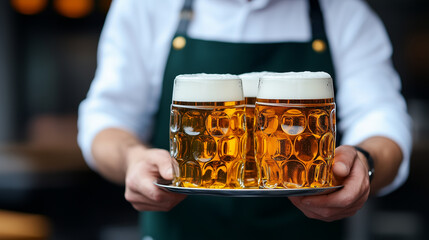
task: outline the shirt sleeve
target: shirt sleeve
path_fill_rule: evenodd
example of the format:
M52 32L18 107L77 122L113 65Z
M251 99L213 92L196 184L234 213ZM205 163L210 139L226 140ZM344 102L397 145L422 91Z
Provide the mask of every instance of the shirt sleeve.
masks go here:
M95 169L91 149L93 139L101 130L111 127L120 128L136 134L143 141L147 141L151 133L152 117L157 108L153 104L153 93L148 75L150 63L146 62L150 57L151 51L144 47L151 46L150 28L149 21L146 21L142 3L147 1L119 0L121 1L113 1L100 38L97 58L98 64L94 79L86 98L79 106L78 130L78 142L87 163L91 168ZM146 60L141 56L147 56Z
M391 44L385 29L381 21L364 2L358 0L344 1L333 1L325 0L323 6L327 28L328 37L331 45L333 57L336 68L336 76L337 88L336 99L340 123L338 127L343 133L342 144L355 145L370 137L377 136L387 137L397 143L401 149L404 156L397 175L393 182L380 191L378 195L384 195L390 193L404 183L408 176L412 140L411 133L411 121L407 111L406 103L401 93L401 81L391 62L392 50Z

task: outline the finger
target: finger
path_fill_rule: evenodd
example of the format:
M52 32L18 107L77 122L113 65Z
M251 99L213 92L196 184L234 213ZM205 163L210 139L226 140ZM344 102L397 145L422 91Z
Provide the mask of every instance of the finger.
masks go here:
M355 160L356 160L357 156L356 150L353 147L349 146L341 146L336 149L335 154L333 168L333 172L334 176L341 178L344 178L348 176L350 172Z
M328 209L323 212L311 212L303 213L308 217L314 219L321 220L326 222L330 222L346 218L352 216L357 212L353 210L341 210L343 211L336 210L332 210Z
M133 203L132 205L136 210L141 211L161 211L166 212L172 209L172 207L167 207L159 205L149 205L137 203Z
M294 205L301 207L299 208L303 208L316 212L321 212L325 209L344 211L350 208L359 207L363 204L366 199L365 194L361 194L363 195L360 195L356 198L351 198L343 201L338 198L331 199L327 200L323 200L323 201L327 201L326 203L320 202L319 201L314 199L314 198L309 199L309 197L304 197L300 199L294 199L290 200L294 203ZM336 201L334 202L331 201Z
M175 206L181 202L182 201L171 201L166 203L160 204L153 204L146 202L140 202L136 201L138 202L130 202L135 209L139 211L168 211L175 207Z
M172 193L165 191L158 187L153 183L156 179L147 178L141 180L141 187L139 190L139 192L143 193L146 197L155 202L162 202L166 201L173 196L174 196L173 193Z
M154 202L163 203L169 202L173 199L178 201L179 202L186 198L186 194L181 194L169 192L162 189L157 186L149 179L143 179L142 182L142 190L139 192L144 193L144 194L147 198Z
M134 209L135 209L139 211L168 211L168 210L164 208L159 206L149 205L137 203L131 203Z
M358 180L358 177L350 176L344 183L344 187L338 191L324 195L310 196L300 197L299 199L295 199L294 202L298 202L307 207L308 208L345 208L349 207L353 205L363 197L368 196L369 192L368 188L364 184L362 179Z
M289 200L297 207L301 206L302 197L288 197Z
M366 172L364 164L360 161L356 161L356 154L354 149L349 147L344 147L339 149L336 159L344 163L344 167L351 163L351 165L347 170L347 174L343 181L344 188L330 194L315 196L290 197L291 202L298 208L308 217L326 221L331 221L354 215L365 203L369 195L369 182L366 176Z
M132 193L127 192L125 195L126 200L130 203L131 203L134 208L140 211L144 211L149 209L162 208L160 204L158 202L157 204L153 203L152 202L151 200L140 194Z
M126 180L126 192L129 191L133 193L138 193L145 196L146 197L152 201L163 201L163 200L168 198L168 192L164 191L159 188L155 186L153 182L157 179L157 174L153 175L146 175L146 177L142 177L137 173L140 171L136 171L128 176Z
M340 200L336 199L316 199L321 197L323 198L326 196L302 197L290 197L291 202L299 209L308 217L325 221L332 221L352 216L364 205L367 200L370 191L366 191L358 197L350 202Z
M143 195L139 193L130 191L126 191L125 196L125 197L132 205L136 210L143 211L148 211L163 210L161 211L168 209L169 204L165 204L159 203L160 202L155 203L151 200L147 198Z
M163 179L171 180L173 179L172 160L172 159L168 151L160 149L154 149L151 153L150 160L149 160L151 164L155 165L158 171L158 172Z
M302 211L306 216L310 218L317 219L330 222L331 221L337 220L352 216L363 206L366 201L366 198L360 198L354 206L347 208L303 208L303 210L298 205L297 207L302 210Z
M126 179L126 186L134 191L139 192L152 193L160 192L160 189L155 186L153 182L160 178L168 179L172 179L172 168L171 159L169 153L165 150L158 149L154 149L147 152L144 160L138 162L128 169Z
M369 194L369 182L366 177L366 173L363 165L360 161L356 161L355 165L353 166L349 175L343 182L344 187L339 190L325 195L309 196L297 197L290 199L296 202L302 202L303 206L311 206L319 208L335 207L344 208L352 205L359 199L363 197L367 198Z
M328 222L341 219L347 217L354 215L364 204L366 202L366 198L362 197L362 198L358 200L356 204L352 206L347 208L339 207L340 208L334 207L330 208L326 207L326 208L315 207L303 205L300 197L295 199L295 198L290 198L291 202L307 216L307 217L320 220L326 221Z
M129 189L127 189L125 193L125 197L133 206L135 208L140 211L158 209L164 211L169 210L175 206L179 203L185 198L186 198L186 195L173 193L167 193L168 196L167 196L163 199L159 201L155 201L138 192L133 191Z

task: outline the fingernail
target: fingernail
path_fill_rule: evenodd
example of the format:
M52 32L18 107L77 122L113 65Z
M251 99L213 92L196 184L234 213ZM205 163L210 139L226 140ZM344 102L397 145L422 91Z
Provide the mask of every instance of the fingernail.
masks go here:
M165 173L167 176L172 176L173 175L172 168L168 168Z
M344 163L340 162L337 162L336 164L336 168L342 172L346 173L348 171L347 167Z

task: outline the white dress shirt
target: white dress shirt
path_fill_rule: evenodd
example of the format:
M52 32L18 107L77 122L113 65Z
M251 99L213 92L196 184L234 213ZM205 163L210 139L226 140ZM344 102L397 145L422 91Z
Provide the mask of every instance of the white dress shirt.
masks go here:
M87 97L80 105L78 126L79 130L78 141L87 163L95 169L91 153L91 144L97 133L106 128L113 127L120 128L133 132L145 143L151 136L151 132L161 93L163 75L172 39L179 21L179 14L184 0L114 0L104 26L99 45L97 71ZM381 190L380 195L389 193L401 185L408 176L411 141L410 119L406 111L406 104L400 93L401 81L391 62L392 49L389 39L382 23L365 2L358 0L320 0L325 22L326 30L336 71L336 82L338 89L336 96L341 122L338 128L344 133L342 144L355 145L372 136L382 136L390 138L398 144L403 152L404 158L396 178L393 183ZM268 42L309 41L311 37L308 0L194 0L194 16L188 31L189 36L198 39L232 42Z

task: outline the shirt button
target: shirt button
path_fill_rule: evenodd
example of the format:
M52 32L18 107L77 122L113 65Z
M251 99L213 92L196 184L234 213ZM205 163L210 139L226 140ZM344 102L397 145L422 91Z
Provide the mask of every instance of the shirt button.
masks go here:
M186 39L182 36L178 36L174 38L172 42L172 45L175 50L180 50L184 48L186 44Z
M326 49L326 45L325 41L324 41L320 39L317 39L312 42L312 47L314 51L320 53L325 51Z

